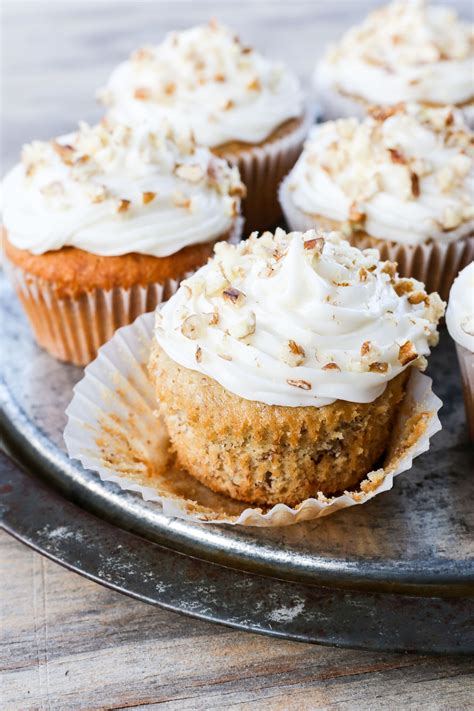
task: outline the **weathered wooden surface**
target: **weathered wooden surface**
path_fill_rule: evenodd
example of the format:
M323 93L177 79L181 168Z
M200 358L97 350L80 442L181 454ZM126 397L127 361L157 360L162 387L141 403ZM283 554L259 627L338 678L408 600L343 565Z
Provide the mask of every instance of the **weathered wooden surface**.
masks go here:
M419 709L465 711L473 708L474 688L474 663L473 659L387 654L335 649L290 642L235 631L219 626L197 621L134 601L94 584L58 566L1 533L0 538L0 708L4 711L43 709L58 711L80 709L159 708L180 710L234 709L364 709Z

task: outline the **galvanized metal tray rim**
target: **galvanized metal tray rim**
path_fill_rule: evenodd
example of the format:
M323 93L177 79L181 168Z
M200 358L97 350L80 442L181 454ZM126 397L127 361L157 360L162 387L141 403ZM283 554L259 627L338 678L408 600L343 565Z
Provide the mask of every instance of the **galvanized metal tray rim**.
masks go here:
M257 559L247 550L229 549L220 533L213 537L209 527L193 524L190 532L186 521L175 520L171 521L156 511L149 517L137 497L118 491L104 491L102 482L94 478L80 476L80 466L70 461L62 451L53 449L47 437L37 432L17 402L13 399L5 382L0 380L1 427L6 440L26 466L34 465L37 472L45 479L50 481L70 499L103 518L161 545L197 558L278 578L315 584L360 589L377 589L398 591L418 595L430 595L438 593L447 596L474 594L474 560L462 561L445 560L434 570L431 566L421 567L420 562L401 559L397 561L382 560L365 562L363 572L357 563L349 559L336 561L314 556L309 560L292 560L290 566L281 568L281 559L272 560L271 549L267 559Z
M26 473L0 451L0 521L4 530L52 560L98 583L134 598L200 619L222 623L232 627L296 640L343 647L442 654L451 653L473 653L474 645L472 621L473 598L423 598L365 591L347 591L272 579L198 560L160 546L116 527L72 504L30 473Z

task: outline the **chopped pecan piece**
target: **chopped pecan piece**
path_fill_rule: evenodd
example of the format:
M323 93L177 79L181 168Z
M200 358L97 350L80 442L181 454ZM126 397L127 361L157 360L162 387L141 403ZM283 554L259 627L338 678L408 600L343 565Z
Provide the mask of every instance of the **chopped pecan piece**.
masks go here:
M147 88L142 87L140 88L136 88L134 92L134 98L138 100L149 100L151 97L151 90Z
M142 193L142 198L143 204L147 204L154 200L155 196L156 198L156 193L151 191L146 191Z
M54 150L59 156L63 162L67 165L72 165L74 161L74 156L75 150L71 145L65 144L61 144L53 140L52 145Z
M127 199L120 199L117 209L117 212L122 213L126 212L129 209L131 201Z
M236 288L232 287L227 287L222 293L224 300L234 305L241 305L245 298L245 294Z
M406 164L406 159L402 153L397 149L393 148L389 148L388 150L390 154L391 159L393 163L402 164Z
M288 343L289 350L294 354L296 355L305 356L305 352L304 349L293 340L289 340Z
M419 291L412 294L408 297L408 300L411 304L416 305L421 303L425 303L427 306L429 303L429 298L427 294L423 292Z
M419 197L420 193L420 188L419 179L418 175L414 172L410 172L411 188L412 196L416 198Z
M312 239L304 241L304 249L309 250L315 250L318 254L322 254L325 242L324 237L319 237Z
M413 344L411 341L408 341L399 347L399 351L398 360L402 365L406 365L417 358L418 356Z
M397 264L396 262L386 261L383 266L381 271L389 275L392 280L395 277L397 268Z
M384 107L375 105L369 107L368 112L371 117L378 121L384 121L391 116L397 113L404 108L404 104L401 102L392 106L388 106Z
M311 385L310 383L304 380L298 380L288 379L287 382L289 385L305 390L310 390L312 386Z
M394 289L399 297L405 294L409 293L413 291L413 282L409 279L401 279L394 285Z
M192 340L196 340L199 336L201 332L202 322L198 314L190 314L183 322L181 326L181 333L187 338Z
M261 85L260 81L257 77L247 84L247 90L252 91L260 91L261 89Z
M328 370L340 371L341 370L339 366L334 362L329 362L325 365L324 365L322 369L327 371Z
M371 372L380 373L384 373L388 371L388 363L384 362L374 362L369 365L369 371Z

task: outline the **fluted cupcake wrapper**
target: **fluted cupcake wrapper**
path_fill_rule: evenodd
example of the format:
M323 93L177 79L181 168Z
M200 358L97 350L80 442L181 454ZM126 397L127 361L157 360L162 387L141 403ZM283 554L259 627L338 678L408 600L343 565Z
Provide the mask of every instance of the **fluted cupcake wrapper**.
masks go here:
M29 273L18 267L5 258L4 262L6 273L15 289L25 311L38 344L58 359L80 366L90 363L97 354L99 347L111 338L117 329L132 323L141 314L152 311L162 302L168 299L177 289L181 281L191 275L193 271L187 271L175 278L171 278L161 282L144 285L137 284L128 288L118 287L107 289L96 288L73 296L58 296L54 284ZM242 219L237 219L228 241L236 243L240 240L242 232Z
M247 189L247 195L243 202L242 209L245 220L245 238L254 230L262 231L274 227L277 223L281 216L281 208L278 201L278 188L283 178L291 170L302 151L303 145L309 130L315 119L316 109L308 109L302 121L296 128L277 139L258 146L250 146L236 153L219 153L229 163L238 167L243 182Z
M397 417L383 467L369 473L357 489L330 498L318 493L293 508L281 503L267 509L251 508L246 504L212 492L188 474L175 468L169 454L166 428L158 416L154 387L149 380L146 366L153 334L154 314L144 314L131 325L117 331L111 340L99 350L98 358L85 369L84 378L75 386L73 399L66 411L68 419L64 437L69 456L80 461L84 468L95 471L103 482L115 482L122 490L135 492L147 500L161 506L165 515L204 523L231 524L266 527L285 526L331 514L341 509L365 503L377 495L392 488L395 476L410 469L414 458L429 449L431 437L442 428L437 414L442 402L431 391L431 379L413 368L408 384L406 396Z
M381 260L389 260L397 263L399 274L403 277L412 277L424 283L428 292L438 292L443 299L447 300L451 286L458 273L474 259L474 236L470 235L450 243L443 244L435 242L413 246L381 240L364 234L355 233L347 239L353 244L361 249L376 248L380 253ZM283 181L279 191L279 198L287 224L291 230L303 231L321 228L316 217L305 213L294 205L289 194L287 181Z
M474 442L474 353L462 346L456 343L456 349L461 373L466 417L469 430L472 441Z
M15 289L25 311L38 344L58 359L80 366L86 365L95 357L100 346L111 338L117 329L133 322L139 315L155 309L157 305L171 296L179 286L179 281L172 279L160 284L156 283L143 286L135 285L130 288L95 289L74 297L69 296L58 298L53 285L9 263L7 267L7 273Z

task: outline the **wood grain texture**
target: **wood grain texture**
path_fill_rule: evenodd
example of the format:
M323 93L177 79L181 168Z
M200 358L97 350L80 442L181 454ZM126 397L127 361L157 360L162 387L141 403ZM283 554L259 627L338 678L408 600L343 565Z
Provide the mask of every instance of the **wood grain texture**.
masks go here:
M418 709L468 711L474 697L474 661L468 658L434 657L341 650L275 639L244 633L194 620L132 600L94 584L56 565L2 533L0 537L0 669L0 708L4 711L43 709L62 711L81 709L157 708L176 710L247 709Z

